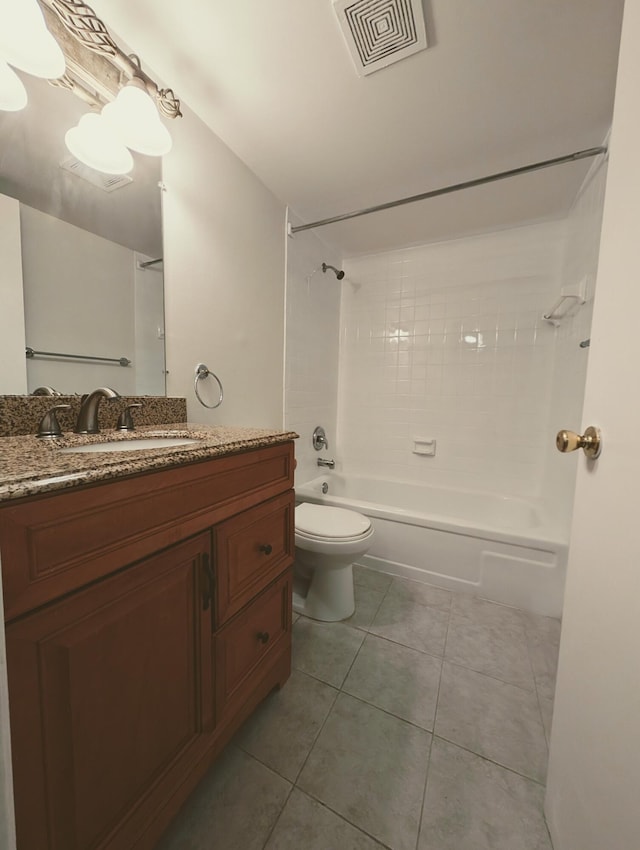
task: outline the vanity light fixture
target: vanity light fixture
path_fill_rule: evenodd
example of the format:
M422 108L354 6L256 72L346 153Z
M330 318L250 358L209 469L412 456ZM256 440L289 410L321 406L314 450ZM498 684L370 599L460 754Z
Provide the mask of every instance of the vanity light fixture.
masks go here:
M4 0L3 5L2 26L0 30L0 57L9 64L18 69L33 75L47 79L56 79L64 76L66 63L62 49L48 29L38 0Z
M24 108L27 103L27 92L21 80L8 64L0 58L0 110L7 111L18 111Z
M104 107L102 111L103 119L113 130L122 143L133 150L146 155L161 156L169 152L172 145L171 137L165 126L161 123L158 111L152 100L142 79L134 76L119 92L115 100Z
M3 19L0 34L0 109L17 110L26 104L26 95L21 82L8 66L47 78L51 84L66 89L82 99L92 110L79 121L78 125L67 132L65 139L67 146L77 159L94 169L109 174L125 174L133 168L133 160L127 148L148 155L161 156L171 149L171 136L159 117L172 118L181 117L180 102L170 88L161 88L142 68L139 57L125 53L117 44L102 21L88 5L80 0L3 0Z
M132 170L134 163L130 152L117 137L102 115L93 112L83 115L76 126L67 131L65 138L65 143L70 152L80 161L94 169L103 173L117 175L126 174Z

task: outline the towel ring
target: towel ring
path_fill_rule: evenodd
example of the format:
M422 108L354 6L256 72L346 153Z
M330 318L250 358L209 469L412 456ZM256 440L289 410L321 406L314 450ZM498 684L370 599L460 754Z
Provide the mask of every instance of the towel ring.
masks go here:
M205 364L201 363L196 365L195 375L194 388L197 399L203 406L209 409L214 409L220 406L223 400L223 387L221 382L217 375L210 370ZM200 397L198 386L199 381L205 379L210 376L213 377L219 386L219 398L216 404L208 404Z

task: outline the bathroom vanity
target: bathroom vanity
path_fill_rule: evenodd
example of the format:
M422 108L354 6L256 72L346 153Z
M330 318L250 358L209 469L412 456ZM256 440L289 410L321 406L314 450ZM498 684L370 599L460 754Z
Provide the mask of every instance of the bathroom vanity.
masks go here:
M16 485L0 504L0 544L4 592L15 803L19 850L63 850L152 848L176 812L235 731L271 689L281 686L289 676L291 659L291 566L293 559L293 434L271 432L269 436L136 453L99 465L105 455L55 455L55 448L43 447L62 464L99 479L77 486L70 472L24 481L24 496Z

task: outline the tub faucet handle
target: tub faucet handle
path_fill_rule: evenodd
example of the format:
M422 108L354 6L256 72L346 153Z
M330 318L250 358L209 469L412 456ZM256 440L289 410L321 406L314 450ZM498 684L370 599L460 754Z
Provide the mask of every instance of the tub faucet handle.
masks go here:
M321 426L317 426L313 432L312 438L313 448L317 451L321 451L323 448L326 449L330 448L328 442L324 428Z

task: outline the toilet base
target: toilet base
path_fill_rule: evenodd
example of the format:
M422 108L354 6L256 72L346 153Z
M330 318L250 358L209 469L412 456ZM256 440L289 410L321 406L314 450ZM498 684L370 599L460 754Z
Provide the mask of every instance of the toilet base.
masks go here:
M355 603L352 564L337 569L325 570L314 570L311 581L302 577L298 581L294 576L293 610L307 617L324 622L336 622L349 618L355 612Z

